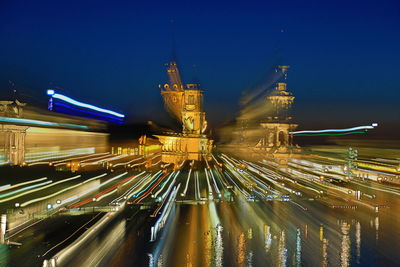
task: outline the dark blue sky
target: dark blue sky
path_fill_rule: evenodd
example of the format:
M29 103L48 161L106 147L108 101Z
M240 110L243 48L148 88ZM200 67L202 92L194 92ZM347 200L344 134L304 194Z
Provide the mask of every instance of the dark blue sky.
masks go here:
M194 76L192 65L196 64L196 75L204 88L207 115L212 125L233 118L238 108L241 92L261 82L274 63L291 65L288 88L296 95L294 114L301 127L356 125L375 121L389 125L400 123L400 66L400 3L396 1L302 1L187 1L183 2L167 1L37 1L1 0L0 8L0 90L9 89L8 80L12 80L22 92L38 99L46 99L45 89L54 85L64 88L66 94L74 98L124 112L134 120L161 120L166 117L157 85L166 80L164 65L171 56L171 20L174 20L178 59L185 81L189 82Z

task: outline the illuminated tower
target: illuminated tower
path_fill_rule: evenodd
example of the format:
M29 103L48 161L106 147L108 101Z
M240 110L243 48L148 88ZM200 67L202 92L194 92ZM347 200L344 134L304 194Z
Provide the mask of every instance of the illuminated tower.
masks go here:
M280 72L282 77L272 92L267 98L267 104L269 107L270 112L265 121L260 124L266 130L265 135L257 146L271 152L286 152L292 144L292 137L288 134L298 126L291 123L291 119L290 110L295 98L291 92L287 91L287 71L290 66L279 66L276 72Z
M180 74L176 62L171 62L167 64L167 72L169 80L169 83L165 83L162 87L161 93L163 96L165 105L171 114L182 123L183 134L190 135L200 135L204 133L207 127L207 122L205 119L205 112L203 112L203 92L200 88L199 84L188 84L184 86L181 80Z
M268 121L287 122L291 120L290 111L292 105L295 97L291 94L293 93L287 91L287 82L286 84L287 76L287 70L290 66L279 66L279 70L275 70L281 72L283 77L281 81L277 83L274 91L267 98L268 103L272 106L272 114L268 117Z
M199 135L204 133L207 127L207 122L205 119L205 112L203 112L203 93L200 89L198 84L187 84L187 88L184 95L184 101L185 105L184 105L182 113L183 133L186 134L190 134Z
M207 123L203 109L203 92L200 88L199 84L193 83L184 85L180 76L179 70L175 61L173 61L167 64L167 73L169 82L159 86L167 109L182 125L182 133L177 133L173 135L157 135L162 145L162 162L174 163L178 167L183 160L201 160L211 156L211 150L213 141L208 139L205 133L207 127Z

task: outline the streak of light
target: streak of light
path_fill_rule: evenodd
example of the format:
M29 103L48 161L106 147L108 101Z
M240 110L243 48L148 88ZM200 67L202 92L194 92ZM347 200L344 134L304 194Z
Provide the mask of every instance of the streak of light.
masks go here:
M104 182L86 190L79 194L68 198L64 200L59 204L55 205L54 208L78 199L83 196L98 189L99 188L117 179L118 179L127 174L127 172L124 173L119 175L118 175ZM99 177L107 175L108 174L103 174L99 176ZM95 177L91 179L97 179L98 177Z
M360 126L348 128L340 129L334 129L316 130L307 130L299 131L289 132L289 134L293 134L312 133L317 133L336 132L345 132L361 130L366 129L373 129L378 125L373 124L373 125L364 126Z
M174 177L173 180L173 181L170 185L167 190L163 195L161 199L163 199L163 201L159 207L153 212L152 217L155 217L158 213L161 208L162 208L166 201L168 199L165 197L169 194L172 189L172 188L174 185L176 177L179 175L179 170Z
M60 194L64 192L80 186L91 181L102 177L106 175L107 174L104 174L97 176L84 181L84 182L79 183L70 187L63 189L50 195L47 195L43 197L31 200L21 204L21 207L24 207L36 202L44 200L55 196Z
M158 219L154 225L151 229L151 237L150 241L153 242L157 239L157 233L163 228L168 217L174 204L174 203L176 196L181 184L177 184L179 185L175 187L174 188L169 197L167 203L169 204L164 207L164 208L159 219Z
M94 105L83 103L66 96L62 95L63 94L58 94L53 91L52 94L49 94L54 98L59 99L69 103L77 106L94 110L99 112L106 113L116 116L120 118L124 118L125 116L126 115L109 110L94 106ZM48 93L52 91L49 91L49 90L53 90L51 89L48 90Z
M24 185L33 183L45 180L47 179L47 177L43 177L38 179L28 181L26 182L15 184L11 186L12 185L5 185L1 187L0 192L2 191L9 190L14 188L19 187Z
M351 131L353 132L337 133L329 133L313 134L291 134L294 136L339 136L355 134L362 134L367 132L365 131Z
M210 184L209 177L206 167L204 170L206 175L206 179L208 188L208 193L210 201L212 198L213 200L213 192Z
M187 179L184 190L181 194L181 196L184 196L182 197L186 196L186 194L188 187L190 179L191 174L192 172L192 168L190 168L187 178Z
M89 127L85 125L79 125L67 123L59 123L46 121L29 119L18 118L0 117L0 122L13 123L22 124L26 124L44 126L58 127L65 128L65 127L70 128L75 128L87 130Z
M106 197L118 191L118 188L115 188L115 189L103 194L100 196L96 198L96 202L97 202Z
M10 192L2 195L1 197L4 197L15 194L20 192L23 192L24 193L21 193L17 195L3 199L0 200L0 203L6 202L22 196L28 194L44 189L44 187L37 188L36 187L43 186L45 186L52 183L52 181L50 180L45 182L33 185L19 189L15 191ZM37 189L33 189L31 188L35 188ZM32 189L31 191L28 189ZM26 191L27 192L24 192L22 191ZM28 191L25 190L29 190L29 191Z
M5 199L1 200L0 203L1 203L17 198L21 196L35 192L41 190L54 186L58 184L62 183L82 177L80 176L82 175L78 175L56 182L52 183L52 181L51 180L47 182L40 184L44 186L24 192L15 196Z

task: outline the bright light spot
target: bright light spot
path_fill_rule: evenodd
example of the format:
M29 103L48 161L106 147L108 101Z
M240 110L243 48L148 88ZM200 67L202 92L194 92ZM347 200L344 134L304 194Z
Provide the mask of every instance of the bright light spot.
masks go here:
M55 93L56 92L52 89L48 89L47 91L47 95L54 95Z

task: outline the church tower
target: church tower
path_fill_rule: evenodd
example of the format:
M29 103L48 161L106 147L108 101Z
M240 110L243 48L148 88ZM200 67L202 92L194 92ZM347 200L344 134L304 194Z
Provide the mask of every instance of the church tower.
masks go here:
M295 129L298 125L290 123L292 119L290 112L293 102L295 98L292 93L287 90L287 71L290 66L279 66L276 72L280 72L282 78L277 82L275 87L271 94L267 98L267 103L270 111L265 121L260 124L265 130L265 136L260 140L259 147L270 152L287 152L290 145L292 145L292 138L289 133Z
M199 135L204 133L207 127L207 123L205 119L205 113L203 110L203 93L200 89L198 84L187 84L187 88L184 95L184 101L185 105L184 105L182 113L183 133L193 135Z
M156 135L162 145L162 161L168 163L175 163L175 168L179 168L184 160L193 160L200 161L205 158L210 159L213 140L208 139L205 133L207 126L206 116L203 107L203 93L198 83L183 84L176 61L172 61L167 64L167 73L169 82L159 86L167 109L182 125L182 132L169 135Z

